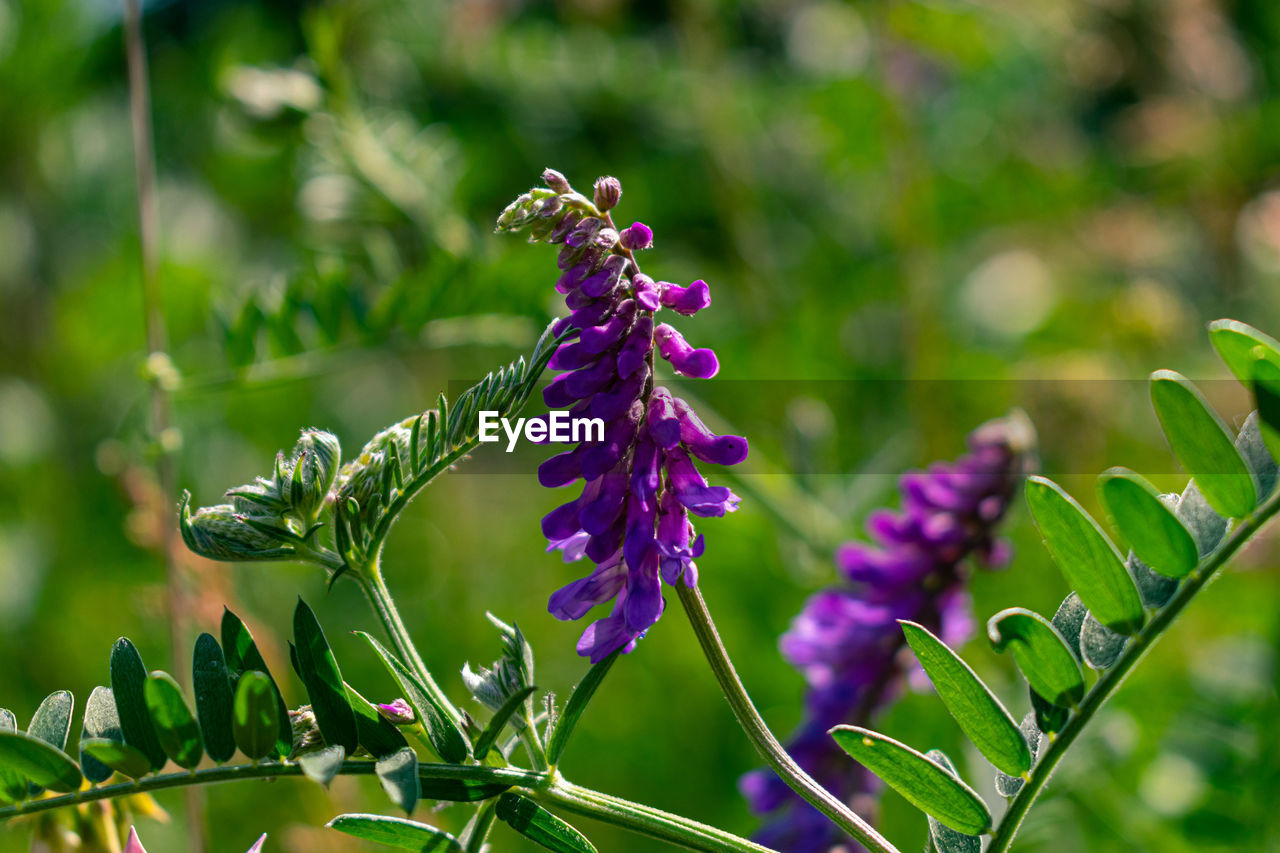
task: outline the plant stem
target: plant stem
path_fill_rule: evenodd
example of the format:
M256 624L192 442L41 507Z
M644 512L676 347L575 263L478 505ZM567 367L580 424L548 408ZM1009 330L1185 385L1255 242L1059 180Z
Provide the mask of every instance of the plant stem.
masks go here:
M759 754L787 785L865 847L872 853L900 853L894 846L845 804L824 788L795 762L768 728L749 696L730 659L699 590L680 583L677 587L681 602L707 659L738 722Z
M1280 489L1229 534L1225 542L1192 573L1174 596L1136 636L1132 637L1117 661L1097 682L1033 768L1029 779L1011 801L996 830L986 853L1007 853L1022 822L1064 755L1093 717L1120 686L1191 600L1218 575L1220 570L1245 542L1280 511Z
M418 770L422 779L463 779L486 782L506 782L523 793L566 811L618 826L638 834L701 853L777 853L771 849L713 827L683 817L576 786L554 775L511 768L495 768L449 764L422 764ZM244 780L260 780L303 776L299 764L266 762L206 768L192 772L179 772L147 777L140 780L86 788L73 793L30 800L24 803L0 809L0 824L9 819L108 799L177 788ZM343 763L338 775L374 775L376 766L374 761L349 760ZM492 820L492 800L481 807L480 816L471 830L470 840L483 839Z
M449 713L455 723L461 723L462 716L433 678L411 637L384 582L376 555L369 563L358 571L352 573L360 584L374 611L401 658L421 683L422 687Z
M706 853L776 853L769 848L719 829L689 819L584 788L557 778L550 785L536 792L535 796L565 811L585 816L690 850Z

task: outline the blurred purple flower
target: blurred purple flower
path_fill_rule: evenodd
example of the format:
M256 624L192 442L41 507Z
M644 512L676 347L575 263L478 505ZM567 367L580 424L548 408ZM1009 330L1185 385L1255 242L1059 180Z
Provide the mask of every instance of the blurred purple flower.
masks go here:
M847 583L812 595L779 642L783 657L800 671L806 680L806 719L787 748L800 765L825 787L864 815L873 810L877 781L842 752L825 732L839 723L865 723L898 695L904 681L921 682L924 676L902 652L906 643L896 620L911 620L926 626L952 647L963 643L973 632L965 564L968 559L986 568L1004 567L1012 556L1007 543L995 538L995 527L1006 512L1016 486L1033 464L1035 434L1024 414L1018 412L978 427L968 438L969 453L952 463L934 463L927 471L907 473L898 481L904 504L901 511L876 510L866 524L872 543L850 542L837 549L836 564ZM744 775L739 788L755 812L769 816L757 840L786 853L824 853L842 845L849 850L860 849L768 769Z
M578 331L557 349L549 367L563 371L543 391L549 408L570 408L571 417L596 417L606 422L602 441L586 442L550 458L539 467L539 482L553 488L584 480L580 495L549 513L541 523L552 550L561 550L567 562L587 557L595 566L591 573L555 592L548 610L559 619L579 619L597 605L613 601L612 614L589 625L578 643L578 652L596 662L620 648L628 652L663 613L662 583L697 584L696 559L704 552L704 539L696 533L689 516L722 516L735 510L740 498L726 487L708 485L692 458L724 466L740 463L748 452L745 438L713 434L685 402L654 384L655 355L668 360L676 372L696 378L711 378L720 367L712 350L693 348L671 325L655 323L654 314L666 307L688 317L710 304L709 288L701 279L685 287L656 281L640 272L633 252L652 246L652 230L638 221L618 232L606 210L622 196L617 179L603 178L595 185L596 209L584 207L585 199L565 189L557 172L546 182L560 195L539 204L561 220L543 225L548 242L561 244L558 266L563 272L556 285L571 313L557 325L557 332ZM576 211L558 205L578 204Z

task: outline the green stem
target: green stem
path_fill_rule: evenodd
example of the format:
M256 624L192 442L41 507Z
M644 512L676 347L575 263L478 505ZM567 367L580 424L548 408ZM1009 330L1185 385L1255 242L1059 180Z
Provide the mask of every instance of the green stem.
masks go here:
M231 765L151 776L135 781L86 788L69 794L32 800L0 809L0 823L12 818L100 800L189 786L243 780L303 776L301 767L295 763L260 762L253 764ZM487 782L507 782L513 786L544 787L549 783L545 775L517 769L495 768L449 764L421 764L418 769L422 779L460 779ZM347 760L339 770L339 775L375 775L376 762L371 761Z
M759 754L787 785L865 847L872 853L901 853L894 846L838 798L825 789L795 762L768 728L749 696L730 659L699 590L681 583L677 588L682 604L707 659L738 722Z
M497 800L496 798L485 802L479 808L459 840L464 846L465 853L482 853L496 816L495 812Z
M995 832L986 853L1007 853L1022 822L1064 755L1093 717L1119 687L1190 601L1212 580L1240 547L1280 510L1280 490L1251 515L1232 531L1224 544L1211 554L1207 560L1189 576L1172 600L1155 614L1154 619L1132 638L1116 662L1099 680L1084 698L1077 711L1058 734L1032 770L1030 777L1011 801Z
M352 573L360 584L376 615L401 658L421 683L422 687L436 700L439 706L447 710L455 723L461 723L462 716L433 678L411 637L385 584L378 561L376 557L358 571Z
M550 785L536 792L536 797L563 810L614 825L648 837L664 841L682 848L703 853L777 853L769 848L719 829L689 819L584 788L557 778Z

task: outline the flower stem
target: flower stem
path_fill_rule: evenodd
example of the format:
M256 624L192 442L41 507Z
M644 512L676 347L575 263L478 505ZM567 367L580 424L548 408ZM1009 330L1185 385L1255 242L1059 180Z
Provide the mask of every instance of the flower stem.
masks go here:
M901 853L894 846L845 804L824 788L795 762L768 728L749 696L730 659L699 589L679 583L677 589L683 606L704 653L738 722L759 754L787 785L865 847L872 853Z
M1175 595L1138 634L1133 637L1115 663L1094 686L1033 768L1029 779L1011 801L995 832L986 853L1007 853L1022 822L1066 752L1102 706L1119 687L1187 605L1219 572L1240 547L1280 510L1280 490L1231 532L1224 544L1211 554L1188 578Z
M460 713L435 681L418 651L383 580L379 562L376 557L358 571L352 573L365 593L376 615L401 658L436 702L449 713L455 723L460 723L462 718Z

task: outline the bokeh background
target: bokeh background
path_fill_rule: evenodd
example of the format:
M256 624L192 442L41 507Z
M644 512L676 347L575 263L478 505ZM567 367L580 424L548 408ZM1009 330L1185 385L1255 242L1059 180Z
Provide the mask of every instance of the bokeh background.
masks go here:
M556 307L552 253L490 232L495 215L551 165L585 188L600 173L623 180L622 220L643 219L658 235L646 268L669 281L709 280L715 306L682 328L721 355L721 377L686 389L753 446L736 486L747 497L737 515L704 523L703 588L746 682L780 734L798 721L801 682L776 653L776 639L808 594L834 579L831 551L876 504L894 501L893 474L961 451L967 429L1016 405L1028 410L1042 435L1042 467L1094 508L1092 475L1121 463L1180 487L1142 386L1148 371L1169 366L1200 380L1226 417L1238 424L1247 403L1208 348L1203 323L1227 315L1280 332L1280 6L1265 0L722 2L335 0L319 3L188 0L146 4L162 231L160 280L170 336L178 482L204 504L258 473L308 425L333 429L351 454L374 432L527 350ZM177 501L157 488L148 426L137 222L120 7L115 0L0 0L0 702L25 720L47 692L70 687L81 700L106 678L111 641L129 634L154 668L172 666L155 508ZM1196 603L1098 721L1030 818L1020 849L1055 851L1253 851L1280 845L1280 702L1276 697L1280 602L1276 545L1262 541ZM460 667L493 659L499 645L482 612L517 620L539 652L539 684L564 694L586 669L572 649L581 626L553 622L544 599L573 572L544 551L537 520L563 497L537 488L529 455L491 448L432 487L399 524L386 554L388 578L431 665L461 702ZM675 606L604 685L563 764L573 780L749 833L755 824L734 790L737 775L755 766ZM316 606L351 680L369 695L393 689L350 630L373 622L353 587L292 564L221 566L181 557L193 580L180 668L196 631L213 630L224 602L249 619L283 674L282 635L298 593ZM386 807L369 781L338 780L330 792L300 782L209 788L211 851L233 853L267 830L269 851L364 850L319 826L337 813ZM1010 570L973 580L978 617L1015 603L1051 612L1065 592L1020 503L1008 525L1019 555ZM989 773L930 696L909 696L881 721L890 734L956 755L985 792ZM1009 664L976 639L966 654L1021 715L1026 705ZM880 821L895 843L918 850L924 820L891 794ZM174 823L144 825L152 851L184 850L181 797L167 796ZM601 851L644 851L657 845L582 821ZM28 829L4 827L0 851L27 849ZM496 851L532 849L499 827ZM464 812L445 808L436 818L457 829Z

